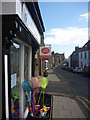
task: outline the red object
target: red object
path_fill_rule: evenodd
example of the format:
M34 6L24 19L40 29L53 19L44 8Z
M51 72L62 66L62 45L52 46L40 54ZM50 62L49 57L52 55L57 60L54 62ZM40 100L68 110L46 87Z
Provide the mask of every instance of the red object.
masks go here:
M40 107L40 105L35 105L35 109Z
M32 112L32 110L31 106L27 107L29 108L29 112Z
M40 107L40 105L35 105L35 113L37 116L38 110Z
M43 111L43 108L41 109L40 110L40 115Z
M47 107L47 111L50 110L50 107Z
M14 108L13 113L15 113L15 109Z
M41 57L43 60L47 60L52 57L50 56L52 55L40 55L40 59Z
M48 54L50 52L49 48L45 47L46 48L42 48L41 51L43 54Z

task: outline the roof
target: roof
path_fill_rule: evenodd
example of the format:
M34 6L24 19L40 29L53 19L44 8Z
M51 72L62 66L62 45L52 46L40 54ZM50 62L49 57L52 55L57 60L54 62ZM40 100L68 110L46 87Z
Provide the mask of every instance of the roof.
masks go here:
M84 51L86 51L90 50L90 40L88 40L88 41L81 49L82 53Z

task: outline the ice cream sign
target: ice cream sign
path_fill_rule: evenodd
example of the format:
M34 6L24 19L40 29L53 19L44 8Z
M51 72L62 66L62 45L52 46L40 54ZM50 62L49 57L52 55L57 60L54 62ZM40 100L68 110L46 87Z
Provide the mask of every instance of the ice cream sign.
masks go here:
M40 58L45 59L49 59L51 56L51 47L49 46L50 47L41 46L40 49Z

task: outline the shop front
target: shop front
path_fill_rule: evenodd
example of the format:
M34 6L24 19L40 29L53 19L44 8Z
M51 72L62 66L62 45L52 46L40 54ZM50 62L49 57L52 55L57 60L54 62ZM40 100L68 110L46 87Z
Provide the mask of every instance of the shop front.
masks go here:
M24 94L22 87L22 82L25 80L30 80L33 75L32 73L34 73L34 69L32 65L34 64L34 58L36 50L39 48L39 44L30 32L26 27L19 17L18 15L13 15L13 18L12 15L3 15L2 18L2 26L3 24L2 33L3 33L2 36L3 42L2 40L3 56L2 54L3 62L3 93L4 93L2 97L3 97L3 118L26 118L28 111L25 99Z
M2 20L2 119L10 118L8 119L17 118L26 118L28 114L29 108L28 110L28 106L26 102L25 94L23 89L22 84L25 80L30 81L32 76L33 78L35 75L35 68L36 64L35 57L36 51L39 50L40 43L41 39L41 35L42 36L44 31L45 31L39 8L38 3L39 2L23 2L20 0L15 0L15 2L2 2L2 16L1 14Z

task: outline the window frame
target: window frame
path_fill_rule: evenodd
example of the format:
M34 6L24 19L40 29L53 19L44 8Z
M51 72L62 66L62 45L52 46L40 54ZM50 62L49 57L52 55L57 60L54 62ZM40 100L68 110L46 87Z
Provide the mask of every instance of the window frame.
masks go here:
M24 57L25 51L25 46L28 47L28 67L27 65L28 69L28 77L30 80L32 73L32 47L28 45L20 40L16 38L14 38L13 41L14 42L20 45L20 63L19 61L20 65L19 69L20 77L20 83L21 85L24 80L24 59L25 55ZM24 112L24 92L22 88L20 88L20 105L19 103L20 109L20 114L19 118L26 118L28 114L28 109L26 108Z

